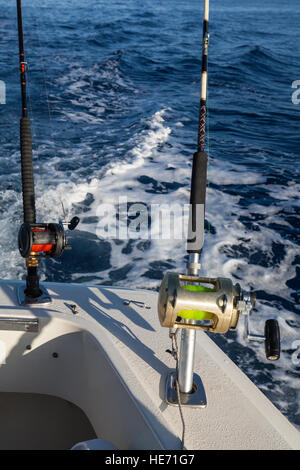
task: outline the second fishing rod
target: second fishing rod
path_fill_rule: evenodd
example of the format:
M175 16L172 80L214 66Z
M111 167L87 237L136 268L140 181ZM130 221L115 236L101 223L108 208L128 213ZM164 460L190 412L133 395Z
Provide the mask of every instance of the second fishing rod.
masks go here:
M207 73L208 51L209 34L208 30L209 22L209 0L204 0L203 36L202 37L202 55L201 88L198 133L197 150L193 157L190 198L190 206L187 247L188 257L187 274L197 276L200 269L200 259L203 248L204 238L205 207L207 175L207 156L205 149L206 116L207 108ZM194 364L196 334L196 330L191 328L182 329L181 337L179 365L178 366L178 377L180 392L185 393L191 393L193 386ZM193 324L193 320L186 320L187 324Z

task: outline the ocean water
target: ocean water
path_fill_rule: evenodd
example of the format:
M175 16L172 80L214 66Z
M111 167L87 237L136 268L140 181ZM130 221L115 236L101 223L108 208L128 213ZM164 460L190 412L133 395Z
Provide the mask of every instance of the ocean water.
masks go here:
M38 221L55 222L63 217L62 202L68 215L81 217L80 227L69 237L74 249L57 260L49 260L41 265L41 280L79 282L157 289L166 270L185 270L185 242L179 239L165 240L153 237L126 240L98 238L99 208L103 204L115 204L119 196L126 197L129 203L155 204L188 203L192 155L196 148L201 63L202 1L194 0L130 0L126 1L80 0L23 0L23 15L29 86L29 107L32 124L36 179L36 199ZM226 276L257 292L258 304L252 323L253 333L263 333L265 319L277 318L281 328L282 354L278 363L267 362L262 344L245 344L242 325L234 332L212 337L284 414L292 423L300 428L299 390L300 380L300 344L299 287L299 130L300 106L292 103L293 82L300 79L300 3L296 0L273 0L242 2L238 0L213 0L211 4L209 57L208 124L207 147L209 162L205 246L202 261L202 274L212 276ZM0 1L0 78L6 85L6 104L0 104L0 277L7 279L24 278L24 263L17 251L17 232L22 219L18 133L20 112L20 95L15 2ZM150 224L157 236L157 221L154 214Z

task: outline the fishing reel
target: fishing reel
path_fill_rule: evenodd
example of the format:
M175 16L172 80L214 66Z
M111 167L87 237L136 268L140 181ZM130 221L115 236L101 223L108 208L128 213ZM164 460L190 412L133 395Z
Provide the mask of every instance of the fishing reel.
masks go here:
M38 223L23 223L19 231L18 240L19 250L22 257L27 258L31 258L50 257L55 258L60 257L65 248L70 250L71 246L67 244L65 229L74 230L77 226L79 222L79 218L74 216L69 223L52 223L46 224Z
M280 356L280 334L277 320L266 320L265 336L251 335L249 331L249 318L255 305L255 294L243 291L238 283L234 285L230 279L224 278L208 278L168 272L165 276L160 287L158 303L158 312L161 325L170 328L187 328L200 329L215 333L225 333L229 330L234 330L237 326L240 316L245 316L245 338L249 340L260 341L264 340L267 360L277 360Z

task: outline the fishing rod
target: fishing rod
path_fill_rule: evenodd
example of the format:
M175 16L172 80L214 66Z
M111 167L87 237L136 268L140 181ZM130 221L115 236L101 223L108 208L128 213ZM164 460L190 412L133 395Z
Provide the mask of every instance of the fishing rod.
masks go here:
M187 247L188 258L187 267L187 274L166 273L159 290L158 307L159 320L162 326L169 328L169 335L172 341L172 351L168 350L176 360L176 372L170 372L167 378L165 399L168 404L180 406L205 407L206 401L205 390L200 377L194 373L194 364L196 337L196 330L201 330L217 333L225 333L236 328L240 317L244 317L244 336L246 340L265 341L266 358L270 360L277 360L280 356L280 335L278 321L271 319L266 321L264 335L254 335L250 333L249 318L255 305L255 293L243 291L238 283L234 285L230 279L220 277L216 278L208 278L199 276L200 266L200 258L203 250L207 172L207 154L205 150L206 119L207 109L207 73L209 33L209 0L204 0L204 10L202 44L201 90L198 131L197 150L193 156L191 183ZM181 328L181 335L180 351L178 350L176 335Z
M200 268L200 257L203 249L204 237L205 208L206 196L207 172L207 164L208 158L205 149L206 116L207 110L207 75L209 32L209 0L204 0L204 10L202 44L201 91L199 113L198 136L198 148L193 157L191 182L190 203L187 249L188 256L187 271L189 275L198 275ZM181 354L178 366L180 391L184 393L190 393L193 387L193 377L196 334L196 330L191 328L182 330L181 339ZM184 320L188 324L193 324L194 320Z
M188 272L192 274L197 274L200 268L199 261L203 248L204 236L205 204L206 196L207 168L208 157L205 151L205 141L206 119L207 107L206 103L207 97L207 72L208 52L209 34L208 30L209 20L209 0L204 0L203 38L202 41L202 59L201 82L201 92L199 113L198 136L198 146L197 151L193 157L190 199L190 209L189 226L187 246L187 251L189 255L188 268Z
M26 94L26 68L27 64L25 60L24 46L23 27L21 0L17 0L18 35L19 43L19 53L20 75L22 106L22 116L20 120L20 139L21 161L22 188L23 200L23 205L24 223L35 224L36 220L35 201L34 182L31 129L30 120L28 117ZM29 297L36 298L41 295L41 290L39 287L39 279L37 273L37 260L33 257L28 257L26 260L27 273L26 284L26 293Z
M35 197L33 159L31 128L30 120L28 116L26 87L27 81L26 79L27 63L25 59L22 8L21 0L16 0L18 32L20 77L22 109L22 116L20 120L20 137L21 169L23 204L23 214L24 222L20 228L18 240L20 255L26 259L27 276L26 277L26 287L19 290L19 300L21 304L49 303L51 299L47 292L39 283L39 279L37 271L40 257L56 257L60 256L65 248L70 248L66 241L65 228L73 230L79 222L79 217L74 217L70 222L55 224L40 224L36 223Z

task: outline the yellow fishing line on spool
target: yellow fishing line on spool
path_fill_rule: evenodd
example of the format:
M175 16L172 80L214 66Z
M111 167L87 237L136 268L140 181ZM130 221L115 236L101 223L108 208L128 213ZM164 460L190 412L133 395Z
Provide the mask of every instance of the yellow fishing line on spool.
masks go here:
M197 310L181 310L183 311L178 312L178 316L179 316L185 319L196 320L210 320L213 316L213 314L208 312ZM206 292L210 292L214 290L200 285L185 285L181 287L183 288L190 291Z

